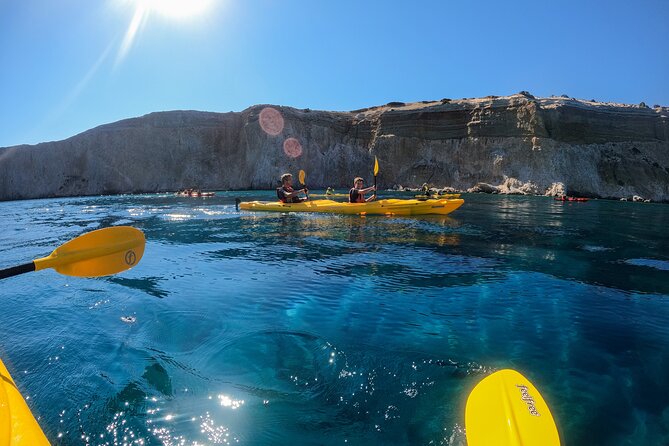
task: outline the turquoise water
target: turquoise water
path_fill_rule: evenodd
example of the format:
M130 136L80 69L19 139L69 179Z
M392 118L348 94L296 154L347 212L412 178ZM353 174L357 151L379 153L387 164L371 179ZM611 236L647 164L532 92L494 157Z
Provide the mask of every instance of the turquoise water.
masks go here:
M114 225L134 225L145 232L148 246L139 266L112 278L72 279L48 270L7 279L0 283L0 354L54 444L161 444L431 444L464 445L464 410L467 394L479 380L496 369L514 367L533 381L551 407L565 445L669 445L669 207L665 205L611 202L563 203L540 197L465 196L465 205L451 215L410 218L236 213L233 197L271 198L272 193L252 192L199 199L154 195L75 198L0 203L0 267L8 267L47 255L53 248L86 231Z

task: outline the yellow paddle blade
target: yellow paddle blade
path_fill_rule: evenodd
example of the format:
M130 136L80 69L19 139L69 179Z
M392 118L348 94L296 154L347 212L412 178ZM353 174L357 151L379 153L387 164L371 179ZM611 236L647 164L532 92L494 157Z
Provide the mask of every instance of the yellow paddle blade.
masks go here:
M300 170L298 176L300 184L303 185L305 184L305 172L304 170Z
M535 446L560 446L560 441L556 426L548 407L539 392L528 379L515 370L505 369L488 376L475 387L467 400L465 418L465 427L468 446Z
M75 238L56 249L47 257L34 260L36 271L47 268L53 268L58 272L65 275L81 277L96 277L110 275L129 269L136 265L143 256L145 245L145 237L141 230L127 226L118 226L93 231Z
M374 172L374 176L378 175L379 170L379 166L377 157L375 155Z

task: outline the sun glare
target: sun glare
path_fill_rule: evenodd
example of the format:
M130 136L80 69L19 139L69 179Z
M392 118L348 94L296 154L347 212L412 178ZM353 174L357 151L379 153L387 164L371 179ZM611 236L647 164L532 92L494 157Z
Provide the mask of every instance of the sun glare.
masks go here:
M137 37L148 20L150 16L161 16L170 20L179 21L194 20L197 16L201 16L212 9L215 0L120 0L121 5L133 7L134 11L131 21L127 29L118 51L115 64L116 67L121 63L129 51Z
M154 12L172 19L186 19L203 14L209 10L213 0L135 0L137 7L143 9L149 13Z

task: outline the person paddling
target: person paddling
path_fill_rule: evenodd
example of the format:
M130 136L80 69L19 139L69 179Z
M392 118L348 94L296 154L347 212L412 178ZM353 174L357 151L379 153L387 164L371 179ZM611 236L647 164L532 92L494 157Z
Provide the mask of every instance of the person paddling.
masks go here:
M356 177L354 180L354 187L350 189L349 194L349 203L363 203L373 201L375 198L375 194L365 200L364 195L369 192L376 190L375 186L371 186L367 188L364 188L364 180L360 177Z
M299 195L301 193L308 194L308 189L304 188L297 191L293 189L292 184L292 176L289 172L281 176L281 182L282 186L277 189L277 195L279 200L283 203L297 203L308 200L305 198L300 198Z

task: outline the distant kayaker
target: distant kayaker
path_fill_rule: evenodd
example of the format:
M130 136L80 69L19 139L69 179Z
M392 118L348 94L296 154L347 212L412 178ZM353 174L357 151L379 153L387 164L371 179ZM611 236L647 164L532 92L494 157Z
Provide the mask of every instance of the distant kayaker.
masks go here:
M422 194L427 196L428 198L432 196L432 193L430 188L428 184L427 183L423 183L423 184L420 191L421 193Z
M349 203L363 203L373 201L375 198L375 194L365 200L364 195L369 192L377 190L373 185L367 188L364 188L364 180L360 177L356 177L354 180L354 187L350 189L349 194Z
M326 195L334 195L335 193L335 191L330 187L328 187L326 191Z
M305 198L300 198L299 195L301 193L308 194L308 189L304 188L297 191L293 189L292 184L292 176L289 172L281 176L281 182L282 186L277 189L277 195L279 200L283 203L297 203L308 200Z

